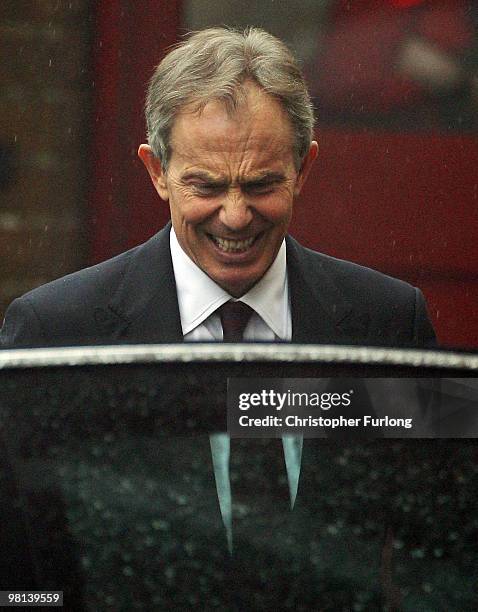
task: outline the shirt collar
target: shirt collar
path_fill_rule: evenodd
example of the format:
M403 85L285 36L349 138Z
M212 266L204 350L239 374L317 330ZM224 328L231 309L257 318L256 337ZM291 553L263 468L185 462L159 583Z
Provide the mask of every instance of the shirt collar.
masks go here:
M287 320L289 309L289 303L287 273L286 258L286 247L284 240L273 263L266 273L240 300L251 307L265 322L279 339L287 340Z
M187 334L201 324L223 304L234 298L218 285L190 259L179 244L175 231L171 227L170 238L170 247L177 292L179 309L183 335ZM288 288L286 268L286 248L284 240L272 265L260 281L239 300L250 306L264 321L280 339L287 339Z

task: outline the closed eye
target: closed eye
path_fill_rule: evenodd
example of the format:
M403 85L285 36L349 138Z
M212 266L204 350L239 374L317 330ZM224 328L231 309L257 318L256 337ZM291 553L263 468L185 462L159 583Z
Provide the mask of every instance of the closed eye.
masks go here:
M277 184L277 181L264 181L258 182L246 183L243 187L243 191L251 195L264 195L272 192Z
M224 191L225 187L223 184L213 183L196 183L192 185L192 186L195 193L200 196L213 196L218 195Z
M252 195L263 195L271 193L282 180L274 178L270 178L261 180L246 182L240 184L241 189L245 194ZM228 188L228 184L225 183L200 181L201 182L191 182L189 184L195 194L201 197L214 197L224 193Z

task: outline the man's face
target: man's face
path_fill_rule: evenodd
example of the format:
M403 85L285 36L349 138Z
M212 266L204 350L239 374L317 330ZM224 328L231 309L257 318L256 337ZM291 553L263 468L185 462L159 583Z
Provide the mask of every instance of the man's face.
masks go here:
M289 226L294 198L299 194L311 164L317 153L317 145L313 142L299 172L294 167L292 130L289 120L279 103L255 85L247 84L246 102L231 116L221 102L211 100L200 113L184 111L177 116L171 134L171 157L167 171L163 173L159 163L146 145L141 145L140 154L162 199L169 200L172 223L181 247L208 276L233 296L238 297L247 292L266 272L274 260Z

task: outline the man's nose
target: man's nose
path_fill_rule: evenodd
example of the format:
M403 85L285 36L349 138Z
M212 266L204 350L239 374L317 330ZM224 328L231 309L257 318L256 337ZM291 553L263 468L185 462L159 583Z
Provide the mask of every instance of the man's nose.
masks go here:
M253 218L253 213L251 207L243 193L238 190L235 190L225 194L219 213L219 218L223 225L234 231L238 231L247 227L251 222Z

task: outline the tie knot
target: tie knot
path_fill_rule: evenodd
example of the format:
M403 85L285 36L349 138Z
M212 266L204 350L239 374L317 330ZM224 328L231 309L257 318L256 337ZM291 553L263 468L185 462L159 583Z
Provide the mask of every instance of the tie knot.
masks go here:
M245 303L238 301L229 301L222 305L218 310L220 314L223 331L223 340L226 342L241 342L242 340L243 333L252 314L253 310Z

